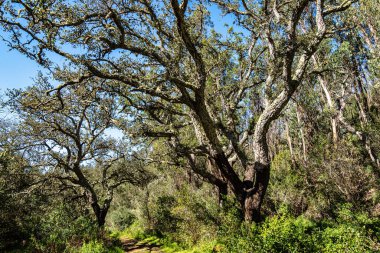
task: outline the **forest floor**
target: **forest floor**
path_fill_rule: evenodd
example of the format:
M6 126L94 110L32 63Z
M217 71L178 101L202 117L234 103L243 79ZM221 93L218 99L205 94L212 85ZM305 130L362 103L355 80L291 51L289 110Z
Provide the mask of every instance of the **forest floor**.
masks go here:
M138 240L126 237L121 237L120 240L122 244L122 248L127 252L132 253L163 253L160 248L159 245L153 244L149 242L139 241Z

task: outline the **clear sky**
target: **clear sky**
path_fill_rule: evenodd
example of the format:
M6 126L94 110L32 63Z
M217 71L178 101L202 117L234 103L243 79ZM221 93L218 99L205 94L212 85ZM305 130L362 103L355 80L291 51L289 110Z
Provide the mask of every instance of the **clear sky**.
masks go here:
M3 91L9 88L19 88L31 85L32 83L32 78L36 77L38 70L42 70L41 69L38 64L31 60L26 57L26 56L15 50L9 51L9 49L4 42L0 40L0 89Z

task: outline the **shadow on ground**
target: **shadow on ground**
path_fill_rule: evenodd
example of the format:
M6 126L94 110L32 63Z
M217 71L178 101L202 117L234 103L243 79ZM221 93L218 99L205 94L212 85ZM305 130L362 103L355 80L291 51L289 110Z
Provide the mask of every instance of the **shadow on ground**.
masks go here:
M163 253L158 245L143 242L135 240L136 239L126 238L121 238L122 248L126 251L124 252L137 253Z

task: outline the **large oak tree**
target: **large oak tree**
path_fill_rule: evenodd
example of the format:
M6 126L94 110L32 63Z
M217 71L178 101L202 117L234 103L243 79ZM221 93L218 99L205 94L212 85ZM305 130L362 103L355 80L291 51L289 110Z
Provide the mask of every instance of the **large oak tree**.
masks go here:
M118 94L138 111L128 111L136 116L142 112L141 118L156 122L154 127L148 127L147 123L142 122L141 132L148 136L169 138L174 148L188 158L190 165L199 157L207 158L209 166L202 168L191 166L195 172L227 193L227 187L240 203L246 220L260 220L260 208L269 182L270 160L268 155L267 132L272 122L278 117L306 76L320 69L312 69L311 59L323 41L334 35L336 31L342 29L339 15L357 1L304 0L280 1L276 0L236 1L213 0L209 1L168 0L92 1L49 1L19 0L17 1L1 1L0 22L11 36L8 40L9 45L58 73L70 71L70 75L60 78L65 82L57 88L58 94L66 86L89 78L96 77L104 80L104 87ZM213 22L224 17L230 23L231 29L217 32L213 28ZM54 68L51 55L58 55L67 61L66 66ZM187 140L184 133L190 131L196 136L197 143ZM226 16L219 15L218 7Z

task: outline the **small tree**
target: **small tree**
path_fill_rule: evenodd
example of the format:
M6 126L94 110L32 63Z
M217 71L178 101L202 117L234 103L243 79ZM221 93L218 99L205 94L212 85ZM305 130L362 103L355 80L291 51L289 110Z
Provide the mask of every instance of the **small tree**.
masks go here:
M141 164L130 161L129 154L130 150L122 142L110 137L113 126L113 120L116 116L118 109L117 102L115 98L104 93L99 86L87 83L80 86L73 86L56 96L49 93L50 86L41 79L41 83L18 94L13 93L12 107L17 111L20 117L19 132L19 141L23 143L21 148L33 167L38 167L44 176L60 184L62 190L72 189L80 197L84 197L91 206L100 228L104 226L106 216L113 198L114 189L125 183L141 184L148 179L144 172Z

